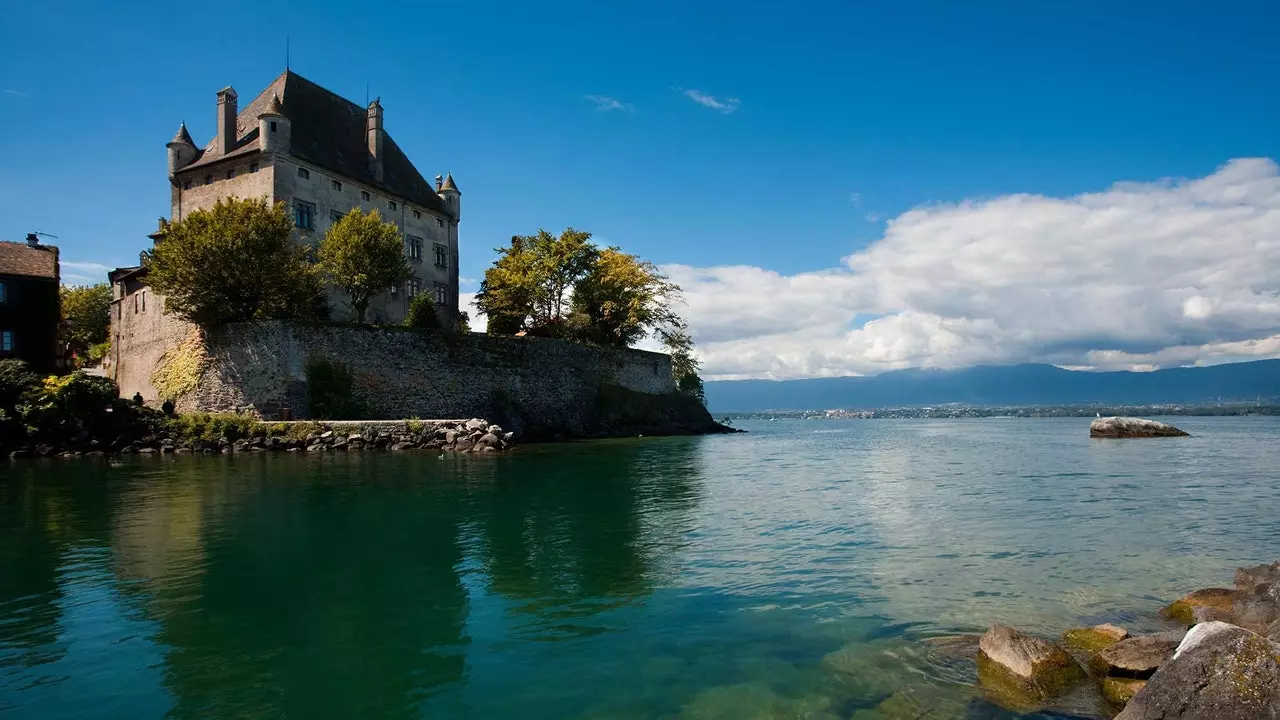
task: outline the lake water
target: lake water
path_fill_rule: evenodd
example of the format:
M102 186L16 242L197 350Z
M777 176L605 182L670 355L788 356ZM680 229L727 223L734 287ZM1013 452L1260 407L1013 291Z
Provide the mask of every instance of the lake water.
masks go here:
M1196 587L1230 582L1234 567L1280 557L1280 423L1274 418L1180 418L1191 438L1120 441L1089 440L1088 419L899 421L744 421L745 435L526 446L505 457L380 454L150 457L115 461L24 462L0 469L0 716L7 718L824 718L919 717L1011 717L974 693L969 646L936 639L1002 622L1050 635L1082 622L1117 621L1139 630L1160 628L1154 613L1165 602ZM1103 711L1074 699L1059 712L1094 716Z

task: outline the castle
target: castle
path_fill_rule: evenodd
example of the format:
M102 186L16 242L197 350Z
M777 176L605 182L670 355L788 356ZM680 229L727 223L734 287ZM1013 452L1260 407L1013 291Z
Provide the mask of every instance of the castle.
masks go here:
M368 318L377 323L398 323L406 316L410 299L419 292L429 292L443 318L456 318L458 311L458 229L461 195L451 175L428 183L384 128L384 111L378 99L363 108L287 69L241 110L235 90L229 86L216 94L216 136L202 149L195 144L184 122L167 145L172 220L179 220L226 197L264 197L274 203L284 203L294 220L297 241L317 245L330 225L355 207L378 213L400 229L414 276L402 287L395 287L371 301ZM141 291L140 268L123 268L111 274L119 300L127 305L128 295ZM329 288L329 304L338 319L350 311L342 291ZM151 238L163 239L163 226Z

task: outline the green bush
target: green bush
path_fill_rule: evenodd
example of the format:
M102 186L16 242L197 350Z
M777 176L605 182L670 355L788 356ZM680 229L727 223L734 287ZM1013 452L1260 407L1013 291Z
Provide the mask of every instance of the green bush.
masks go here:
M306 362L305 371L308 392L309 414L312 418L344 420L359 419L360 408L354 397L353 389L354 383L353 376L344 364L313 356Z
M411 327L429 329L441 329L441 323L433 301L428 293L419 293L411 299L404 325Z
M55 441L73 437L85 431L96 437L103 437L132 430L138 415L130 409L129 403L119 400L117 385L111 379L75 372L61 377L51 376L43 380L39 389L30 395L19 409L29 433L34 436Z
M232 442L253 437L257 428L257 422L254 417L235 413L190 413L168 419L169 430L175 441L188 443L203 442L218 442L222 437Z
M5 359L0 361L0 409L6 410L11 417L18 405L33 397L41 387L41 381L38 375L30 370L29 366L24 361L17 359Z

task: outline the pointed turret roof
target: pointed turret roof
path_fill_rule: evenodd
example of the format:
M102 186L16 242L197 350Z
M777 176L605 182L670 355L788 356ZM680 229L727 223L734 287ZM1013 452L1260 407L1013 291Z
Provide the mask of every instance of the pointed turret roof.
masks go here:
M268 106L259 116L260 117L271 115L284 116L284 110L278 94L273 94L270 102Z
M195 148L195 144L188 131L183 121L170 143L180 143L189 145Z
M441 187L441 191L450 190L461 194L455 183L451 173L448 173Z

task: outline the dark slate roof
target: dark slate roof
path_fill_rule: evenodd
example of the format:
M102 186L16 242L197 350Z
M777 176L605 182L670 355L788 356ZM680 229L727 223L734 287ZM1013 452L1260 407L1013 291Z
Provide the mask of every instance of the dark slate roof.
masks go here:
M383 182L375 181L370 168L366 137L367 110L352 102L288 70L275 79L251 102L240 110L237 120L237 140L231 151L224 155L217 152L216 138L210 141L190 168L200 167L228 158L259 151L257 119L271 108L273 102L278 96L283 115L291 122L290 153L339 175L382 190L422 207L449 214L446 205L387 133L384 138Z
M260 115L278 115L283 116L284 114L283 106L278 95L273 94L271 101L266 110Z
M58 251L55 246L41 245L33 247L24 242L0 241L0 274L40 277L57 279L59 275Z
M195 144L184 123L183 122L170 143L184 143L194 147Z

